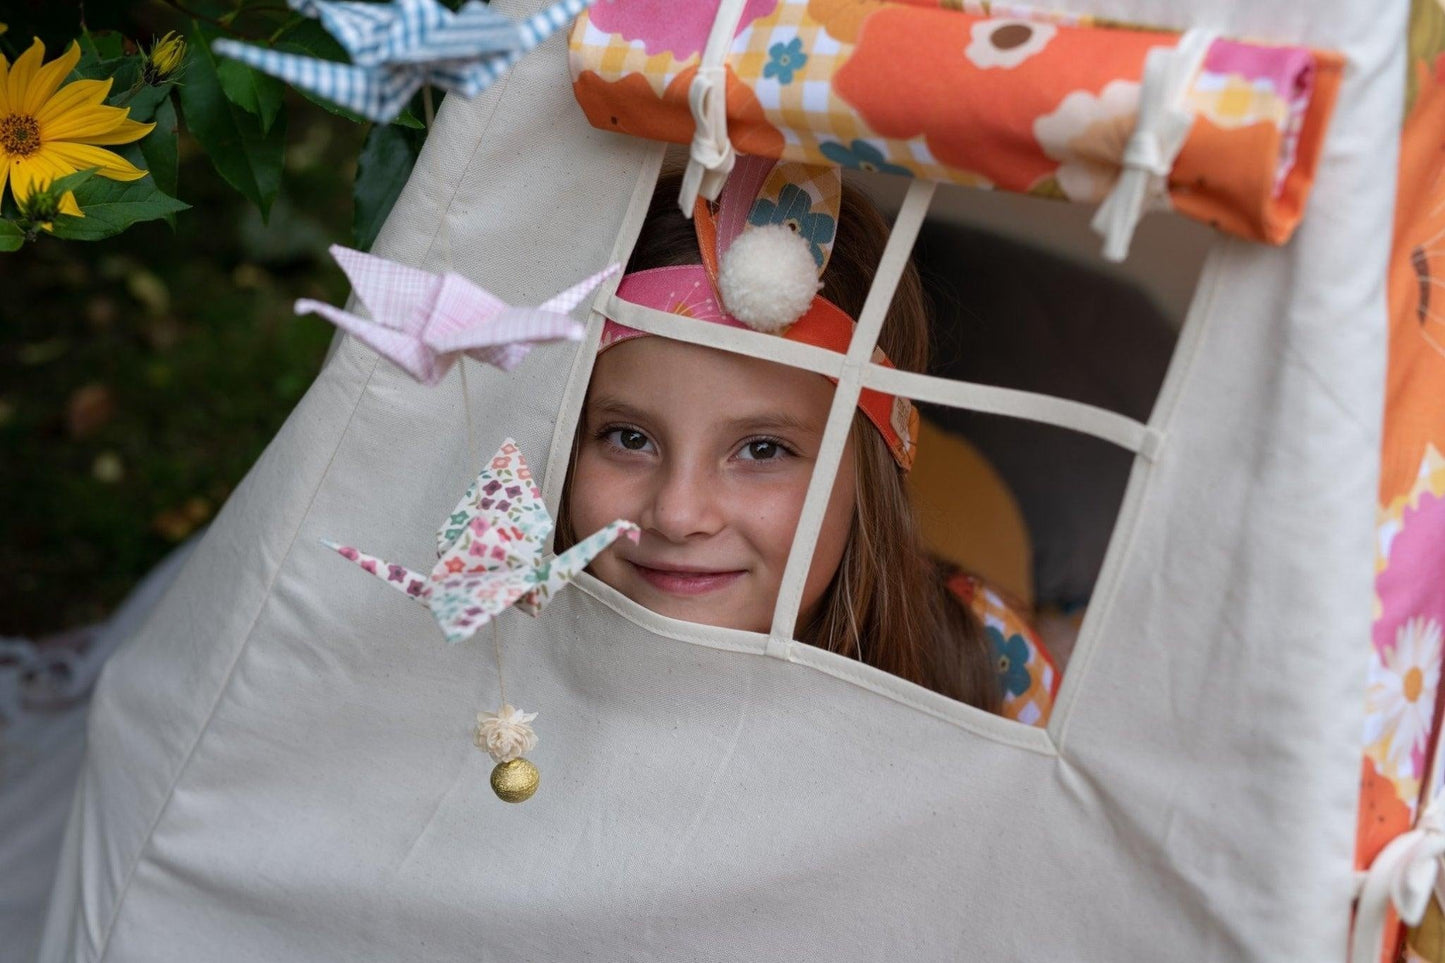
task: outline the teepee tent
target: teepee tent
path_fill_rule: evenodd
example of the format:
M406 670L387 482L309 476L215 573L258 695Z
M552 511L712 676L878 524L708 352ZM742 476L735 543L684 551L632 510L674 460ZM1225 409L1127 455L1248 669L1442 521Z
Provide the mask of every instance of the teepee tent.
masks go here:
M1367 754L1363 816L1360 772L1372 627L1417 625L1382 588L1388 572L1425 571L1441 439L1418 384L1445 376L1424 353L1409 376L1391 371L1390 406L1406 405L1414 466L1381 458L1387 365L1397 357L1387 303L1408 44L1406 3L1067 0L1056 30L1109 31L1110 47L1134 43L1130 29L1088 15L1313 49L1338 85L1296 161L1308 181L1265 185L1270 202L1232 207L1210 247L1161 391L1147 420L1022 392L871 369L868 342L830 359L786 351L778 340L619 305L608 282L594 301L585 342L541 347L511 374L473 364L429 389L346 338L134 639L111 662L97 690L41 960L814 959L1345 960L1359 870L1415 819L1423 752ZM633 326L840 375L833 430L809 497L771 634L724 630L661 618L585 575L535 619L510 611L497 622L509 686L545 715L542 791L521 807L496 801L469 725L498 687L489 634L448 647L425 612L348 570L319 540L353 535L389 558L425 559L438 521L503 437L518 439L555 508L605 309ZM864 385L1092 433L1132 453L1132 472L1077 646L1047 728L1006 721L791 637L803 576L854 392ZM723 15L742 19L734 43L659 52L606 25L627 0L603 0L572 33L573 79L557 36L473 101L450 96L375 251L406 264L459 271L512 303L534 304L632 249L679 109L657 81L735 50L738 75L718 81L723 110L748 109L749 76L768 69L747 47L774 17L814 18L807 52L843 68L868 39L875 0L768 0L630 5L681 30L696 7L703 41ZM860 331L876 325L933 195L968 190L921 133L913 160L934 166L907 187ZM754 92L757 115L710 126L712 142L778 135L777 152L830 153L783 122L801 113ZM846 148L909 142L876 117ZM963 7L931 15L1015 20L1017 11ZM646 87L656 105L602 96L611 85ZM1400 656L1394 638L1374 647L1383 679ZM1431 107L1434 73L1424 72L1407 91ZM1420 169L1416 198L1425 214L1435 171ZM1397 566L1389 547L1410 536L1412 556ZM1215 210L1174 196L1181 214ZM536 4L497 0L513 16Z

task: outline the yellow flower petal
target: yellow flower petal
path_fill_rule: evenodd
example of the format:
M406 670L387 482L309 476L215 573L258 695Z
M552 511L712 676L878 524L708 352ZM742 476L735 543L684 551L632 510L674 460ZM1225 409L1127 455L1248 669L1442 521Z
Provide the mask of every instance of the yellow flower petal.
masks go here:
M84 214L79 206L72 191L66 191L62 196L58 209L59 213L83 218Z
M35 73L26 89L23 101L15 100L16 112L37 115L45 103L59 88L64 79L73 70L81 55L80 46L73 40L68 49L61 56L39 68Z
M7 92L7 82L9 67L9 61L2 55L0 55L0 116L5 116L11 112L8 106L9 102Z
M18 112L18 108L25 102L25 92L29 87L32 79L39 69L44 55L44 44L37 36L29 48L17 58L11 67L7 81L7 97L11 112Z
M41 141L69 140L90 141L92 137L106 134L113 131L128 119L128 110L124 108L97 106L64 112L54 123L43 124L40 129Z
M63 161L51 156L46 156L46 152L40 152L30 157L13 162L10 166L11 191L18 205L23 203L35 189L42 188L54 179L74 172L76 168L65 165Z
M101 176L118 180L134 180L144 177L148 172L135 166L117 154L91 145L66 142L46 143L36 157L44 155L49 159L66 164L76 170L96 168Z
M142 123L125 119L117 126L108 132L77 138L65 138L69 140L82 140L87 143L97 145L111 145L129 143L145 136L151 132L155 126L154 122Z
M66 85L50 98L34 116L41 125L47 125L59 122L67 113L85 110L100 106L109 92L112 82L110 78L102 80L78 80Z

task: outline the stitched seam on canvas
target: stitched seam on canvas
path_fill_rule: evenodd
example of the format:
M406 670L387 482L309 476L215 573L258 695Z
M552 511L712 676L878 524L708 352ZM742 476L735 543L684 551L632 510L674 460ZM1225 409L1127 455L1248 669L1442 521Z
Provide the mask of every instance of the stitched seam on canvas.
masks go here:
M1184 353L1174 356L1146 426L1159 432L1160 443L1154 459L1135 455L1125 496L1105 553L1105 563L1095 587L1097 593L1102 585L1103 599L1086 613L1077 644L1077 663L1066 669L1047 729L1057 752L1064 756L1068 727L1090 669L1102 644L1102 628L1112 613L1121 589L1125 568L1132 555L1140 520L1156 489L1153 470L1169 437L1169 427L1179 411L1179 402L1202 353L1202 347L1217 323L1215 305L1225 272L1222 263L1233 242L1218 239L1208 255L1203 273L1185 322L1188 340L1175 349Z
M1043 755L1057 755L1045 729L1001 717L915 685L881 670L803 643L796 643L790 663L836 678L988 740ZM652 612L594 579L577 579L575 586L622 618L646 632L673 641L736 654L762 657L779 661L766 653L767 634L718 629L693 623L678 623ZM944 702L944 709L916 696L914 690L928 692ZM739 637L736 642L727 637L734 633Z

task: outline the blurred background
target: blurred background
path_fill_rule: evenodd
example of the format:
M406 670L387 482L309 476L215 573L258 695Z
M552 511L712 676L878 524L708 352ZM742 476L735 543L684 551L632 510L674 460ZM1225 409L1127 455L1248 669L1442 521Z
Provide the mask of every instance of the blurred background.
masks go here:
M191 206L173 219L142 222L107 240L82 242L44 235L0 258L0 569L0 635L39 636L102 619L159 559L211 519L285 418L318 370L333 329L315 317L295 317L290 304L301 296L341 303L349 288L325 251L330 243L355 244L354 227L373 237L376 211L353 201L362 150L375 148L377 128L328 111L285 89L279 130L280 183L264 220L257 205L224 180L182 116L176 149L179 173L172 193ZM247 37L270 33L287 13L284 3L115 3L9 0L0 5L0 51L10 63L39 36L50 61L85 32L134 53L171 31L194 36L198 28ZM377 160L398 188L410 169L411 153ZM188 82L183 66L176 88Z

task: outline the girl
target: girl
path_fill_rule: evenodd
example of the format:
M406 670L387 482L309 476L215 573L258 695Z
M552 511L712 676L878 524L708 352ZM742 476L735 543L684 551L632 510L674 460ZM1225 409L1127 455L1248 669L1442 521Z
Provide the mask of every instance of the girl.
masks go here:
M665 616L731 628L766 632L832 400L832 385L821 375L772 362L637 332L608 321L590 383L558 520L558 550L617 516L634 520L644 529L640 543L615 546L592 563L592 574L633 600ZM905 401L866 391L855 416L805 587L796 638L844 654L977 707L997 712L1009 691L1011 661L1047 659L1027 628L1028 652L1008 647L1020 633L985 629L976 610L999 600L967 578L950 580L923 551L904 481L912 450ZM804 167L744 158L714 212L701 203L692 221L677 210L678 175L663 175L618 294L623 299L730 325L738 322L718 305L744 299L718 296L715 239L742 200L750 202L753 184L783 181L776 205L761 199L750 206L751 224L781 212L785 226L811 242L829 233L788 189L788 174ZM887 239L888 225L862 193L841 185L841 201L818 297L785 336L845 350ZM928 323L921 282L911 264L902 276L877 345L893 366L920 372L927 367ZM1049 686L1035 696L1031 722L1047 718ZM834 332L816 318L827 309ZM707 263L708 285L694 279Z

